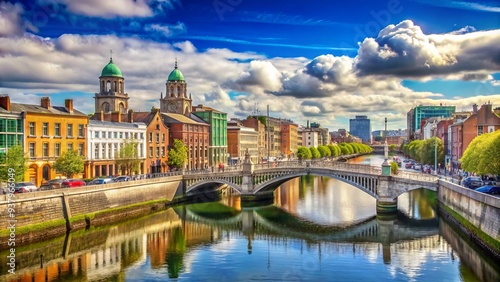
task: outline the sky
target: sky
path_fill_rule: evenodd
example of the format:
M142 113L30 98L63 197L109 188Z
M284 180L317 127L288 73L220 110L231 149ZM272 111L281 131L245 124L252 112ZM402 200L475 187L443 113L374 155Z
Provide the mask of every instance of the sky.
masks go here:
M94 95L99 89L98 77L111 56L125 78L125 91L130 95L129 108L139 111L147 111L158 106L161 93L165 93L165 82L177 59L179 70L183 73L195 106L201 104L227 113L229 118L242 118L254 114L266 115L268 105L271 116L289 119L300 125L315 121L333 132L341 128L349 129L349 120L364 114L371 120L373 130L384 129L384 118L388 119L388 129L405 129L407 112L417 105L454 105L459 110L472 110L472 104L481 105L490 102L495 108L500 106L500 1L438 0L331 1L257 0L85 0L0 1L0 94L9 94L13 103L40 104L40 97L50 96L52 105L64 105L64 99L73 99L76 109L86 113L94 113Z

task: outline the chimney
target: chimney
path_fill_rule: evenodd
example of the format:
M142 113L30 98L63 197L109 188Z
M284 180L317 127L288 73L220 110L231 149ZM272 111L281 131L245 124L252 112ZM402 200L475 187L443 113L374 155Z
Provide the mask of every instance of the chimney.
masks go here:
M65 102L65 108L71 113L73 113L73 100L71 99L66 99Z
M50 98L48 97L42 97L41 100L41 107L48 109L50 109Z
M478 106L479 105L475 104L473 106L473 114L476 114L478 111Z
M100 121L104 121L104 113L102 109L100 112L100 120L99 118Z
M4 108L6 111L10 111L10 97L7 95L1 95L0 98L0 106Z
M128 119L129 123L133 123L134 121L133 117L134 113L135 112L131 109L129 109L128 112Z
M111 121L114 122L121 122L121 113L118 111L113 111L111 114Z

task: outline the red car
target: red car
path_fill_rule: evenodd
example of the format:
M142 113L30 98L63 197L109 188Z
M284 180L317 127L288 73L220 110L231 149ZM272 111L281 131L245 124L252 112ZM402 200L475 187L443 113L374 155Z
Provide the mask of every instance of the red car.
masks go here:
M86 185L84 181L80 179L65 179L61 184L61 188L74 188L84 186Z

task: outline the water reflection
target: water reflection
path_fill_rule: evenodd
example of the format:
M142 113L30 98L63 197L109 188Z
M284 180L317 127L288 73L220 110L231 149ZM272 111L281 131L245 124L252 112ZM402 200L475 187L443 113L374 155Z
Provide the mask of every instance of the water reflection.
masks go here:
M498 265L474 248L443 221L439 220L426 193L418 189L399 199L403 212L392 218L383 220L375 217L374 200L359 190L332 179L302 177L285 184L276 193L275 205L266 207L242 210L238 197L228 197L219 202L180 206L143 218L104 228L78 231L50 241L16 249L17 275L1 275L0 281L160 281L183 279L190 281L210 281L216 279L220 281L275 280L280 281L313 280L420 281L496 281L500 279ZM6 251L0 254L1 272L6 273Z

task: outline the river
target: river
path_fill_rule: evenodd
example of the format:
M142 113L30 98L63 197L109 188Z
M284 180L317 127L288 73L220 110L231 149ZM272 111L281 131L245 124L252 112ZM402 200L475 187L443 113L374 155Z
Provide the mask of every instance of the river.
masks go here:
M7 251L1 252L0 281L247 281L500 281L500 266L461 235L438 215L433 203L435 196L432 192L421 189L400 196L398 202L399 214L388 218L377 218L375 199L355 187L334 179L310 176L293 179L276 190L274 204L266 207L241 209L238 196L225 196L220 202L204 203L179 206L144 217L108 226L75 231L67 235L16 249L16 274L6 274L8 268L5 264ZM375 155L351 160L351 162L381 165L383 158Z

